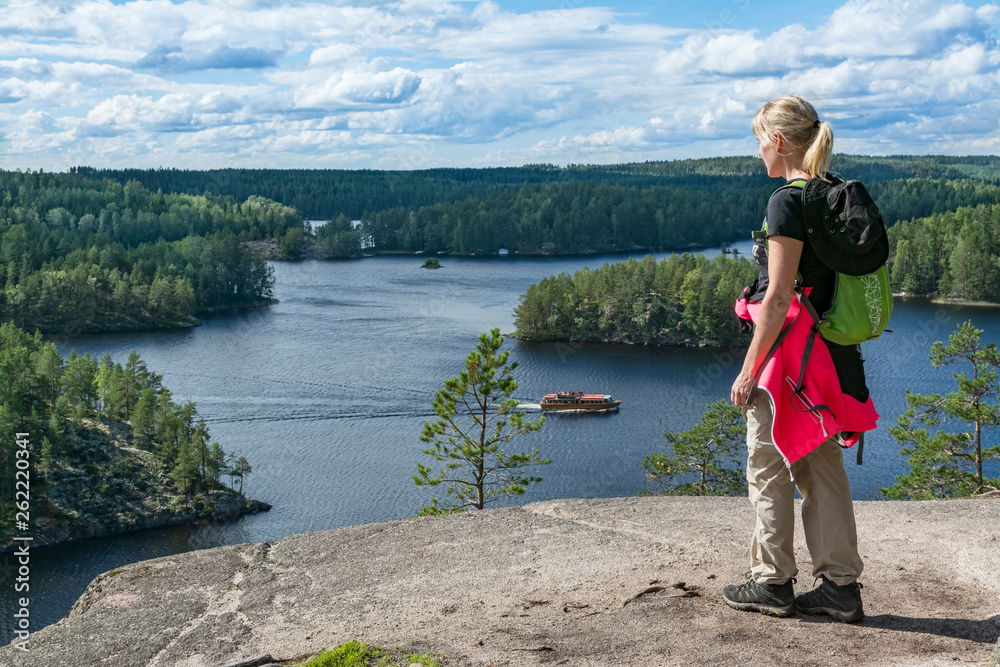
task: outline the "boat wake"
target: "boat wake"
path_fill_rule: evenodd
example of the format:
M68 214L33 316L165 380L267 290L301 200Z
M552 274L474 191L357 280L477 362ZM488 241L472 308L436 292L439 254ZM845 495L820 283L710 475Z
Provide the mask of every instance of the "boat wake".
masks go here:
M598 410L583 408L577 409L569 408L571 409L544 410L545 414L550 416L555 415L589 415L593 416L613 414L619 411L618 406L605 409Z
M538 403L524 402L520 402L517 408L521 410L528 411L540 411L542 406Z

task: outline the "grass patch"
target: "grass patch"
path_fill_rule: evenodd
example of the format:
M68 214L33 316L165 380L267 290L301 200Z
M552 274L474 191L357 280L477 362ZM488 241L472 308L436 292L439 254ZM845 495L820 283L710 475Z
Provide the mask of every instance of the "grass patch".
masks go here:
M431 653L421 654L409 654L402 652L399 648L393 649L388 649L381 647L371 647L365 644L353 640L344 643L331 650L319 653L301 667L406 667L415 663L431 667L442 667L441 663Z

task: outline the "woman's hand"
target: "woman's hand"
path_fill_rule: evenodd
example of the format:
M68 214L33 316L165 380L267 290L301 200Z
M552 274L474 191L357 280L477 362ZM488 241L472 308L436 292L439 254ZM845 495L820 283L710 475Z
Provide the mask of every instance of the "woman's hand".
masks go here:
M731 399L735 405L742 407L748 407L751 403L751 395L754 389L754 376L742 370L734 382L731 391Z

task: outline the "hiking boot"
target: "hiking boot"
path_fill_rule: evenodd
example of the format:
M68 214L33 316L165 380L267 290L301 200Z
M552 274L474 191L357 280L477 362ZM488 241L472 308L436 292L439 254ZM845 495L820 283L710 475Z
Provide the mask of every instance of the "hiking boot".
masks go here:
M781 617L787 617L795 615L794 579L778 585L759 584L747 574L748 581L741 585L730 585L725 587L723 591L723 599L729 606L739 610L750 611L756 611Z
M802 613L812 615L828 615L838 621L849 623L857 622L864 618L864 614L860 591L863 585L857 582L841 586L836 584L825 577L821 575L822 583L810 591L796 595L794 600L796 609Z

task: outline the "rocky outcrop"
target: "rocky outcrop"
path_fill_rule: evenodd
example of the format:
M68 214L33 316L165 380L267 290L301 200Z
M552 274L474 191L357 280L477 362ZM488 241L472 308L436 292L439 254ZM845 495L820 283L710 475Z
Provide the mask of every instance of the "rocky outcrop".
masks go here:
M303 658L351 639L441 655L446 666L577 665L643 666L714 665L869 667L986 664L1000 635L1000 500L856 503L861 550L866 563L863 592L867 616L859 625L838 624L824 617L777 618L731 610L720 599L722 585L743 580L753 517L747 500L731 498L630 498L607 500L561 500L460 515L426 517L291 536L278 541L220 547L137 563L97 576L64 620L29 636L26 653L11 646L0 648L0 664L28 667L221 667L269 655L279 660ZM813 586L801 531L796 535L800 561L799 592Z
M227 489L222 489L188 495L179 494L168 476L151 452L132 446L131 427L122 421L101 422L84 419L79 427L72 464L63 459L45 474L43 483L33 488L32 524L26 534L32 536L32 547L46 546L77 539L113 535L148 528L180 525L204 521L229 521L245 514L269 510L271 506ZM14 529L0 533L0 552L15 550Z
M230 491L213 491L207 493L197 494L185 500L183 504L159 503L154 499L146 506L127 505L108 510L74 511L72 517L61 520L46 518L41 520L32 535L32 546L37 548L79 539L110 536L150 528L184 525L202 522L232 521L246 514L252 514L271 509L269 504L246 498ZM0 551L14 551L16 544L9 544Z

